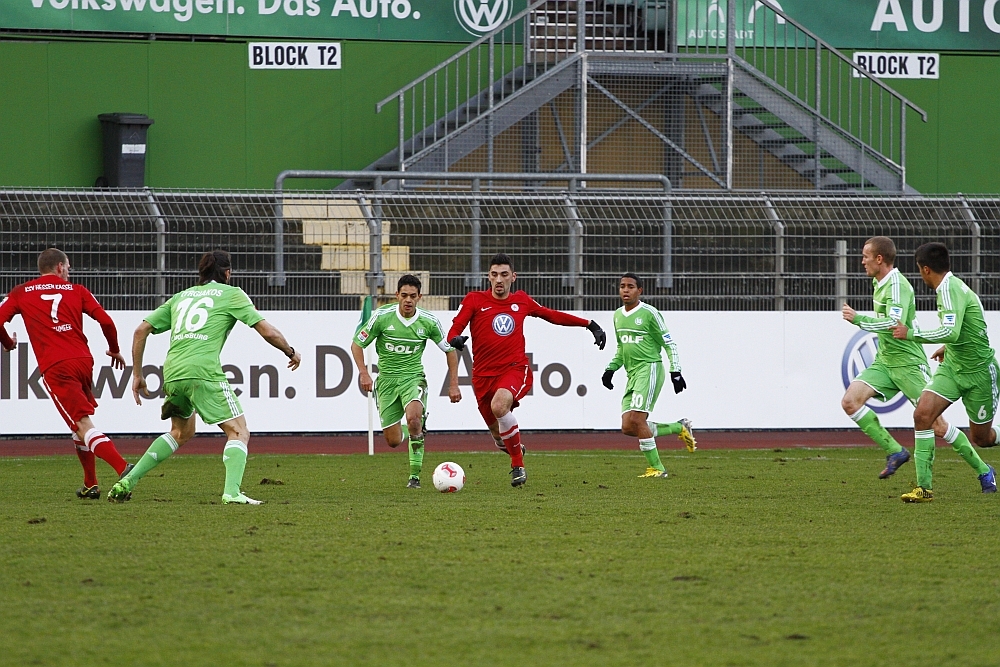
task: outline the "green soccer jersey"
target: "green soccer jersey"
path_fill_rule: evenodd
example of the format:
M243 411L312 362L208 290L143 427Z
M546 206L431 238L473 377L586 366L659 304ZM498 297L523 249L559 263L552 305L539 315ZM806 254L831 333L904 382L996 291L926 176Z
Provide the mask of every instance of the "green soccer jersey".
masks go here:
M444 340L443 328L439 320L430 312L417 308L414 316L405 320L399 312L398 304L389 304L376 310L365 324L355 335L354 341L364 349L378 339L377 347L379 374L396 378L404 378L423 375L422 356L428 339L432 340L445 353L454 350Z
M681 368L676 344L673 340L658 310L646 303L640 302L630 311L626 311L624 306L615 311L614 324L618 344L616 353L606 370L616 371L624 365L627 373L632 373L634 369L641 365L661 361L661 348L666 350L670 365L669 372L680 372Z
M237 287L212 281L179 292L145 318L156 334L170 330L170 345L163 369L163 382L184 379L199 379L224 382L227 378L221 367L220 354L230 332L239 320L252 327L264 319L243 290Z
M920 344L911 340L901 340L893 338L892 329L900 322L913 330L915 318L915 300L913 288L905 276L894 267L881 281L873 279L874 292L873 297L875 316L856 315L853 323L863 330L876 333L878 337L878 348L876 360L888 367L901 367L927 364L927 358Z
M961 280L949 271L936 289L940 326L933 330L917 330L911 327L906 338L922 343L943 343L947 346L943 364L960 373L977 371L987 366L995 357L989 341L983 306L978 296Z

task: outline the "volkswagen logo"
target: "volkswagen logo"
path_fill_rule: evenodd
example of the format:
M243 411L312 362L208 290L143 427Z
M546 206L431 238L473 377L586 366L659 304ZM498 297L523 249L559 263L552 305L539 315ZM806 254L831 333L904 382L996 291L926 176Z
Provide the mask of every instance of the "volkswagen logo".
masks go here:
M494 30L510 17L513 6L511 0L454 0L454 6L455 14L463 28L468 32L478 37Z
M844 352L841 366L842 378L845 390L849 387L851 382L874 361L878 348L878 338L876 334L862 330L856 333L849 341ZM884 414L892 412L908 402L906 396L901 392L889 402L884 402L874 398L868 401L867 405L878 414Z
M492 322L492 327L496 334L503 336L508 336L514 331L515 325L514 319L510 314L502 313L495 316Z

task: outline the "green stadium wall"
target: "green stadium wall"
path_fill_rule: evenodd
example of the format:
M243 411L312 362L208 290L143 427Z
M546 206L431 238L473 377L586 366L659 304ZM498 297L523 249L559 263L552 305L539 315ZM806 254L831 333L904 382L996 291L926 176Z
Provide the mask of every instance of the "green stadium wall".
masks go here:
M100 113L133 112L148 114L156 123L149 129L146 182L149 186L180 188L271 188L276 174L285 169L360 169L393 148L398 133L395 104L376 115L375 103L461 48L450 43L344 41L342 70L250 70L245 42L64 39L17 39L0 43L0 186L89 187L102 172ZM944 53L938 80L891 80L887 83L928 111L929 121L923 124L915 113L909 113L907 151L908 182L920 192L999 192L1000 165L1000 54Z

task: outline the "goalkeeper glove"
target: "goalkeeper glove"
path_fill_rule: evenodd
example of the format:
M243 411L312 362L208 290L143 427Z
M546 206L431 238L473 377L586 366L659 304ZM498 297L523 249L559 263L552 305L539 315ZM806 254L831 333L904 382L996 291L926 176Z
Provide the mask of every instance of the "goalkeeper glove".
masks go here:
M459 335L451 339L448 343L449 345L459 351L464 351L466 341L468 340L468 336Z
M594 343L598 346L600 350L604 350L606 343L606 334L596 321L591 320L587 326L587 329L591 331L594 337Z
M680 372L670 372L670 378L674 388L675 394L678 394L684 390L687 386L686 382Z
M602 377L602 383L608 390L613 390L613 386L612 379L615 371L611 370L606 370Z

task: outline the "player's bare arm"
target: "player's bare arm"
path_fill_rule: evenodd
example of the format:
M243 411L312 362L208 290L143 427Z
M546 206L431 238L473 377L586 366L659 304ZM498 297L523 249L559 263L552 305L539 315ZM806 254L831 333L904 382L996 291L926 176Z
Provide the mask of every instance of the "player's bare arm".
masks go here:
M289 360L287 367L293 371L297 369L301 362L301 354L288 344L284 336L277 328L269 324L266 320L262 320L253 326L253 327L268 343L282 352Z
M140 395L150 398L145 379L142 372L144 352L148 336L153 333L153 328L148 322L143 321L134 332L132 348L133 368L133 373L132 392L137 405L141 405L141 400Z
M453 350L447 353L447 359L449 379L449 396L451 403L458 403L462 398L462 394L459 386L458 377L458 353Z
M364 351L357 343L352 341L351 348L351 353L359 372L359 380L362 391L367 393L372 391L373 387L373 380L367 369L364 359Z

